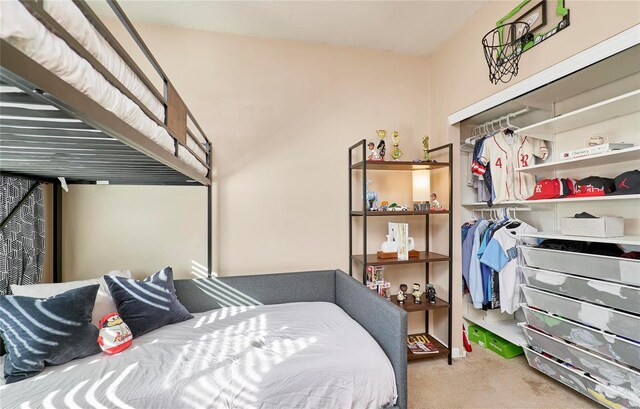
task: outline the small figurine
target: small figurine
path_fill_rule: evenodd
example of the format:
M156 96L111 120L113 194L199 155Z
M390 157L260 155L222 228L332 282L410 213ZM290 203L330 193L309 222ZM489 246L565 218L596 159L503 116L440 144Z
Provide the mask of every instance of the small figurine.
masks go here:
M423 139L422 138L423 148L423 161L430 161L429 146L429 136L425 135Z
M414 283L412 287L412 294L414 298L414 303L416 304L420 304L421 302L421 297L422 293L420 290L420 284L416 283Z
M380 141L378 144L377 148L379 151L379 156L381 161L384 161L384 157L386 153L386 145L384 139L386 136L386 130L377 130L377 135L380 139Z
M375 150L374 146L375 146L373 142L369 142L368 145L369 153L369 157L368 155L367 160L380 160L380 158L377 151Z
M397 302L400 304L404 304L406 299L406 297L402 290L399 290L397 296Z
M392 158L396 161L397 161L402 157L403 153L400 149L399 146L399 132L395 130L392 134L393 144L393 150L391 154Z
M437 194L434 192L432 192L430 196L431 200L431 209L436 210L440 210L443 208L437 199Z
M435 287L431 284L427 284L426 286L427 300L428 298L430 304L436 304L436 292Z

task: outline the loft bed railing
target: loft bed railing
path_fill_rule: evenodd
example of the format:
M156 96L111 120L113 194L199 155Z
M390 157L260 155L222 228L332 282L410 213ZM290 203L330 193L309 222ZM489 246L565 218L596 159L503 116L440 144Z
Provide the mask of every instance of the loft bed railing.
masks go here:
M24 177L53 184L53 255L54 281L61 281L62 184L60 178L69 184L90 183L149 185L207 185L208 248L207 261L210 276L212 261L211 250L212 246L211 219L212 143L120 6L113 0L106 1L163 83L163 92L158 91L149 78L87 3L81 0L52 3L45 1L14 0L2 4L4 18L8 18L11 6L23 18L37 20L36 25L41 32L45 29L72 51L71 56L79 62L86 61L97 74L98 79L121 93L125 104L133 103L143 113L136 122L127 119L137 110L121 112L121 103L107 107L84 89L38 60L39 55L29 55L9 38L0 36L0 172L3 176ZM96 49L84 45L87 38L79 37L75 26L62 24L70 16L86 20L90 25L88 33L109 46L104 51L116 56L135 77L122 77L122 73L108 67L114 60L104 60L104 55L96 56ZM124 83L133 81L143 84L148 94L127 87ZM147 129L157 130L160 134L169 136L162 145ZM150 105L148 95L159 103L161 111ZM61 14L65 6L70 15ZM154 126L140 127L141 122Z

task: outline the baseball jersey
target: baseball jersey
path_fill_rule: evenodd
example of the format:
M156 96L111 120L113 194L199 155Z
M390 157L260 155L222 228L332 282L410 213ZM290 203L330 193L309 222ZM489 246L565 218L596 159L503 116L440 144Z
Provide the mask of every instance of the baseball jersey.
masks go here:
M499 133L484 142L480 158L480 162L485 165L490 165L492 174L493 190L495 195L494 204L509 200L527 200L532 194L536 183L534 175L521 172L515 172L516 168L528 167L534 164L534 155L544 160L548 155L548 150L544 141L540 139L519 135L510 136L503 133Z
M525 223L521 223L517 228L510 228L504 227L496 231L480 260L481 263L491 268L499 273L499 283L500 305L502 312L513 313L519 308L520 298L520 293L519 284L524 282L522 274L517 268L517 239L516 235L519 233L530 233L537 232L537 229ZM535 243L535 239L523 240L531 244Z

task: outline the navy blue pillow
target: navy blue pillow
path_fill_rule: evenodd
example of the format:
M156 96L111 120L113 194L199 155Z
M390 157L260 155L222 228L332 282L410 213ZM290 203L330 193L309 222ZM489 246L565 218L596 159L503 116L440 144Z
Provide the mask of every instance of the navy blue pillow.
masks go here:
M42 371L46 365L60 365L75 359L99 353L101 349L97 341L99 330L91 323L94 304L99 285L97 284L70 290L50 298L37 298L9 295L0 297L0 334L4 341L7 351L4 366L5 383L13 383L36 375Z
M103 276L114 300L118 313L122 319L129 327L134 338L140 336L169 324L181 322L193 318L187 310L177 299L173 282L173 275L171 267L167 267L142 281L114 276Z

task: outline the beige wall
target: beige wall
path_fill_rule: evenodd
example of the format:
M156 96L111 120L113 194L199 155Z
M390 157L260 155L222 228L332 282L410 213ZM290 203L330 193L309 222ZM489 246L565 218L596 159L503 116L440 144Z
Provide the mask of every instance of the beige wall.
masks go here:
M375 128L399 129L402 137L401 145L407 157L414 158L419 153L420 138L426 128L427 96L427 59L382 52L235 36L149 25L138 25L140 32L204 129L213 140L217 175L214 202L216 240L214 248L215 273L229 275L348 267L347 148L361 138L375 138ZM64 263L65 279L99 275L113 268L131 269L140 276L167 264L173 265L179 278L191 276L191 261L206 264L206 197L190 188L156 187L74 186L64 197L65 215L65 236Z
M507 84L493 85L488 81L488 70L480 43L482 36L503 16L521 1L511 1L492 1L480 10L461 30L429 57L429 128L434 144L459 141L459 130L457 126L449 126L447 120L449 115L524 79L620 32L640 22L640 1L566 1L572 17L568 28L523 54L520 62L519 75ZM461 328L462 304L460 294L455 291L454 306L454 335L457 328ZM460 234L455 234L454 270L460 272ZM461 288L461 274L454 274L454 288ZM446 322L440 321L436 330L436 334L444 334ZM454 190L454 202L458 208L460 203L459 188ZM442 243L442 232L434 237L433 243ZM454 344L461 348L461 337L456 334ZM456 166L454 180L459 181L460 166ZM460 226L462 221L457 213L455 226ZM456 162L460 151L456 149ZM443 276L436 273L435 280Z

